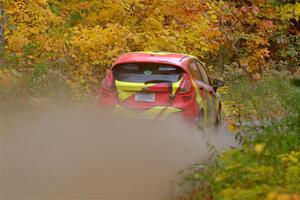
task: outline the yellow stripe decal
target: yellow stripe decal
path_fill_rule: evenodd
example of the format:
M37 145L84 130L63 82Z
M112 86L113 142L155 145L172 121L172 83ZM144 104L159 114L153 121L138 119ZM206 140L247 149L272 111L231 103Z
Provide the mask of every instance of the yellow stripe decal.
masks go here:
M128 82L126 82L115 80L117 81L115 81L118 93L119 99L122 101L128 98L138 92L141 91L146 88L155 85L154 83L149 84L145 85L144 83Z
M133 117L137 114L135 112L120 105L116 105L114 108L113 113L116 114L123 116L124 115L131 117Z
M118 93L119 99L122 101L128 98L138 92L148 87L154 86L156 83L147 84L134 82L126 82L115 80L117 81L115 81ZM172 96L174 96L179 87L181 82L182 82L183 78L182 79L174 83L172 83Z
M155 106L149 109L144 112L143 113L144 116L150 118L154 118L164 109L166 108L162 106Z
M196 100L199 106L199 110L200 109L202 108L204 112L204 126L207 126L208 122L208 114L207 99L205 100L204 101L200 94L200 91L197 85L193 80L192 82L194 89L195 87L196 96Z
M114 114L123 115L125 115L129 117L138 117L136 116L144 117L152 119L156 118L163 110L165 110L162 114L160 118L162 119L166 119L170 117L173 113L181 112L183 110L174 107L158 106L151 107L151 108L141 113L137 113L120 105L116 105L114 109Z
M183 78L180 79L180 80L174 83L172 83L172 96L174 96L175 95L177 90L178 90L179 87L181 82L182 82Z
M196 100L199 106L199 108L203 107L203 101L201 95L200 97L200 92L198 87L196 83L192 80L192 83L195 90L196 96Z
M164 113L163 114L161 118L162 119L166 119L170 117L173 113L181 112L183 110L173 107L168 107Z

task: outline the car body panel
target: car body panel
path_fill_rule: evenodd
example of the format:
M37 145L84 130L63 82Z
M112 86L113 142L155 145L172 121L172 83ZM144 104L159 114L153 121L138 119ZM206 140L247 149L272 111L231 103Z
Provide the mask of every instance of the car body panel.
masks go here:
M201 81L193 79L189 69L190 62L200 62L196 57L178 53L158 52L136 52L125 54L119 57L108 72L103 85L108 84L115 89L111 92L107 92L104 86L100 88L100 101L102 105L111 106L114 113L124 114L130 117L140 117L154 119L166 119L172 116L180 116L185 119L194 121L198 119L200 111L203 110L203 118L205 125L210 125L214 122L219 111L221 102L219 94L215 92L210 83L205 83ZM171 65L182 69L183 74L179 81L173 82L148 83L140 82L131 82L116 80L115 81L112 72L115 68L117 66L130 63L154 63ZM153 93L154 98L150 101L138 101L136 96L144 95L144 93L148 95ZM191 83L190 90L186 93L182 93L182 88L186 82L184 81L190 81Z
M189 58L189 56L185 54L178 53L158 52L135 52L133 53L128 53L121 56L117 59L112 68L117 65L127 63L159 63L172 65L177 66L184 70L185 71L187 71L187 58Z

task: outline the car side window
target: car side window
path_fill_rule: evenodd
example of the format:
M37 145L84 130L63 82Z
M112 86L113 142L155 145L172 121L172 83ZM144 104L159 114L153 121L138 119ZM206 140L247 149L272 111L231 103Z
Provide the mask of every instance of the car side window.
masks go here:
M197 62L197 65L199 69L202 79L202 80L205 84L210 85L210 82L207 74L203 66L200 62Z
M203 80L200 73L199 69L196 63L197 62L192 61L189 66L189 71L191 75L194 79L199 81L203 81Z

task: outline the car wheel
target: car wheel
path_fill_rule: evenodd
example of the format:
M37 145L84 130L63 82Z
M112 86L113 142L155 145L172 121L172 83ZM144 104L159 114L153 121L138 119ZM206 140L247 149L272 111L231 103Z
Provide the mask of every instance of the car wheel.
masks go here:
M198 117L198 126L200 129L204 129L205 127L204 112L204 111L202 108L199 112Z
M222 120L222 116L221 109L222 111L221 107L221 103L219 106L219 108L218 113L217 113L215 126L218 127L220 127Z

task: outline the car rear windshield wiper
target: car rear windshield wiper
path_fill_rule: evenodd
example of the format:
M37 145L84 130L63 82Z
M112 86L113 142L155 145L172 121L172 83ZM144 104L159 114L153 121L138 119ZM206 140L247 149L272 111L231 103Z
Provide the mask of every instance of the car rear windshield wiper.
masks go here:
M147 81L146 80L145 84L154 83L172 83L172 81L164 80L158 80L155 79Z

